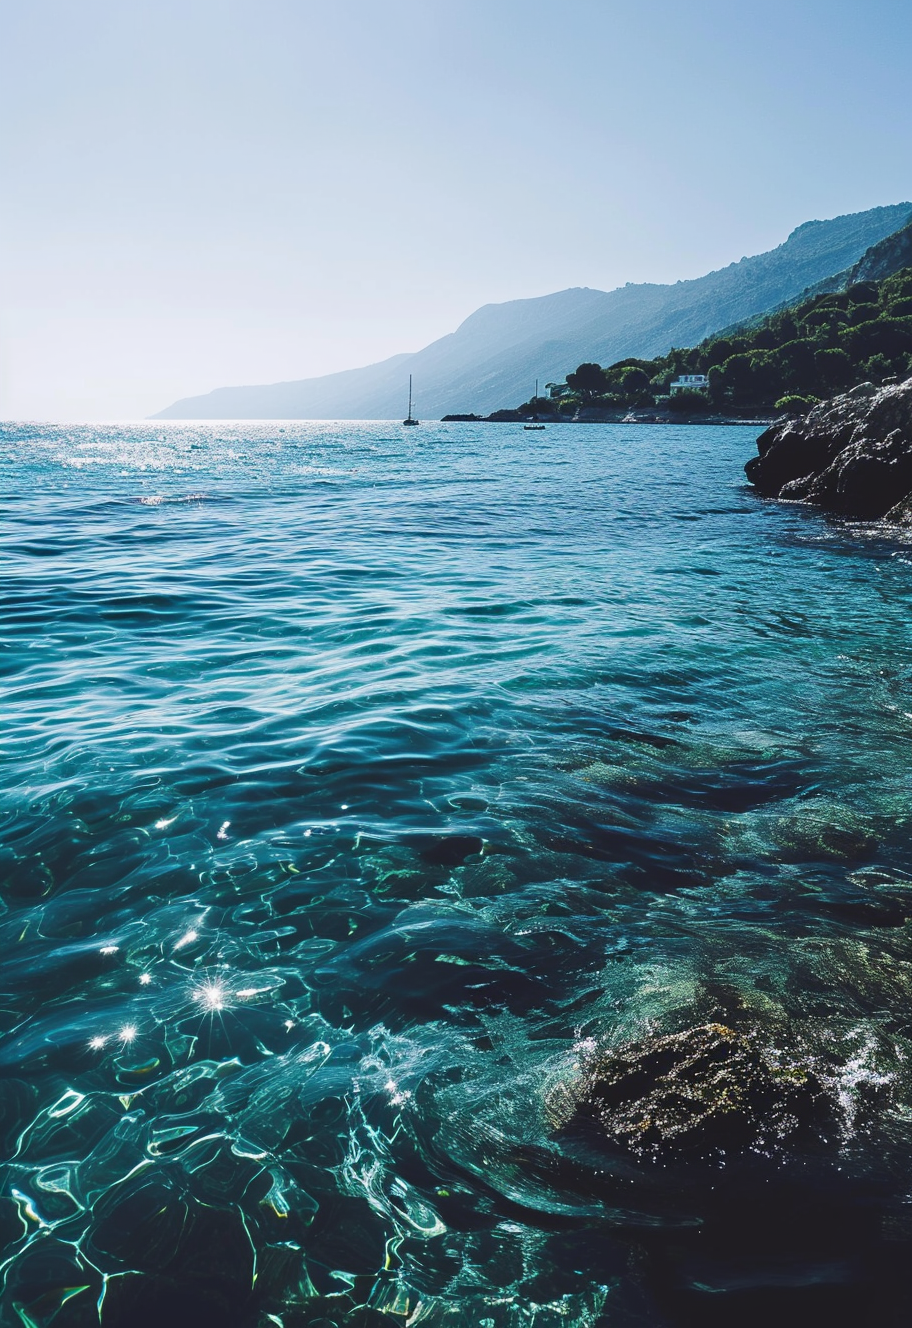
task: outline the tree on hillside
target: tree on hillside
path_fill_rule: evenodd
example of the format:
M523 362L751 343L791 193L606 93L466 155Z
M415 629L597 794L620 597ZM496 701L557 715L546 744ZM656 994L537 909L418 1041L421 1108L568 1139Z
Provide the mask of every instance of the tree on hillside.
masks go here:
M893 364L883 354L877 353L869 358L862 366L865 377L873 383L880 384L887 378L893 376Z
M787 414L796 416L805 414L819 401L816 397L790 394L778 399L774 405L774 410Z
M709 403L704 392L687 389L683 389L670 397L666 409L675 414L699 414L707 412L709 408Z
M573 414L581 402L597 400L606 407L637 408L668 401L671 382L682 374L700 373L708 376L709 392L701 395L716 407L741 412L775 409L785 411L807 410L817 399L845 391L861 381L887 382L912 376L912 265L876 282L858 283L847 290L827 292L807 298L755 324L733 328L690 349L675 348L651 360L628 356L604 369L589 361L567 376L568 396L550 410ZM698 404L675 393L675 410L696 409Z
M627 366L621 370L618 379L619 388L626 395L636 397L648 392L650 380L646 372L640 367Z
M814 367L818 383L824 392L831 394L841 391L850 383L853 371L852 361L847 353L841 348L817 350L814 354Z
M605 386L602 390L616 394L626 403L634 404L644 399L650 399L650 378L640 365L623 363L604 370Z
M595 363L587 362L578 366L576 371L567 375L566 383L573 392L588 400L605 392L607 385L602 367Z
M783 343L774 354L784 379L791 391L800 393L815 381L816 370L815 365L815 355L819 353L813 342L801 338Z

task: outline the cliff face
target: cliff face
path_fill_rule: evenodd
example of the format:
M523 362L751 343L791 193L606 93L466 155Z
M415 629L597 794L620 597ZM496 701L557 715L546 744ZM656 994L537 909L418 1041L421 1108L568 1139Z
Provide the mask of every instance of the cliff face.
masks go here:
M912 222L903 228L872 246L866 252L850 271L846 285L869 281L879 281L912 264Z
M912 377L903 382L878 389L867 383L818 406L803 417L776 424L764 432L757 441L758 455L744 467L749 480L763 496L808 503L854 518L912 523Z

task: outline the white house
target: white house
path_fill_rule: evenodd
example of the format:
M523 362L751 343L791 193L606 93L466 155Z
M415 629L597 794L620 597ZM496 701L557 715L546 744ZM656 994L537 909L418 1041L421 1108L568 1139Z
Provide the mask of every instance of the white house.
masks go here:
M676 380L672 381L669 387L669 392L673 395L683 390L702 391L708 390L709 382L706 375L698 374L692 374L686 375L682 374Z

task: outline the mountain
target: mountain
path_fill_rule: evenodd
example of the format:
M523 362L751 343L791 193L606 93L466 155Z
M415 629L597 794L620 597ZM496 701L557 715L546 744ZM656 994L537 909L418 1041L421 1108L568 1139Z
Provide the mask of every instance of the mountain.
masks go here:
M849 285L866 281L880 281L907 267L912 266L912 222L870 247L849 273L848 280Z
M631 410L695 416L710 409L730 415L806 412L821 399L866 384L883 384L912 375L912 263L878 280L852 280L854 272L892 269L912 247L911 226L868 250L861 264L841 276L840 289L817 293L748 324L716 334L692 348L679 348L655 359L627 359L603 369L589 362L568 375L566 389L557 400L527 402L502 414L500 418L618 419ZM682 375L698 376L701 385L670 396L671 384Z
M798 297L811 286L858 263L867 250L912 221L912 203L903 203L827 220L803 223L777 248L698 278L670 285L630 284L610 292L579 287L540 297L483 306L464 321L457 330L415 353L401 354L377 364L317 378L268 385L225 388L176 402L153 418L165 419L263 418L394 419L403 416L408 374L414 374L416 413L430 419L454 412L488 413L508 402L528 398L534 380L561 379L582 360L610 363L628 355L649 358L666 353L673 346L693 346L718 329L747 319Z

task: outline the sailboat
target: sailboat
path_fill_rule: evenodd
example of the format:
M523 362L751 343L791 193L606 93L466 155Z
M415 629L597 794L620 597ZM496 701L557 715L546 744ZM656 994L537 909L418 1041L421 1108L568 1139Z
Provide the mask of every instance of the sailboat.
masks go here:
M540 431L545 429L546 425L538 422L538 416L533 417L535 422L523 424L524 430ZM538 401L539 385L539 381L536 377L533 401Z
M409 391L408 414L407 418L402 422L404 426L416 426L420 423L418 420L412 417L412 374L409 377Z

